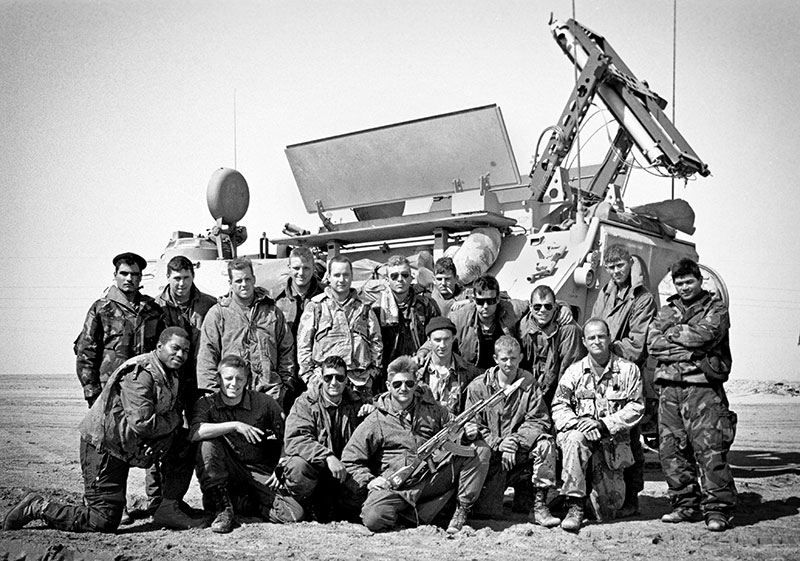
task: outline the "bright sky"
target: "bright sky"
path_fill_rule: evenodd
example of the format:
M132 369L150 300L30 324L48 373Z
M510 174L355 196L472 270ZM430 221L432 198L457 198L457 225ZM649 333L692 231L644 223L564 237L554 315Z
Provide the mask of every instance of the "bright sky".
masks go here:
M571 17L571 3L563 0L477 1L249 1L0 1L0 114L0 164L4 219L0 255L0 374L74 372L72 344L90 304L112 280L112 255L127 250L158 258L173 230L205 231L212 224L205 205L205 187L214 168L237 166L251 185L251 206L243 221L251 236L244 249L255 253L260 232L276 237L287 220L316 231L318 218L306 214L283 152L285 145L497 102L501 108L522 174L527 175L538 134L556 121L572 88L573 68L548 33L550 12L563 21ZM737 0L694 2L678 1L676 106L678 127L714 175L678 187L676 195L689 201L697 214L695 241L702 261L721 272L732 295L734 377L800 380L800 285L800 240L795 223L800 201L794 158L800 153L800 124L795 107L800 84L796 61L800 58L800 5L793 0L760 2ZM579 22L604 35L636 74L672 102L672 0L575 2ZM669 198L670 185L639 172L632 177L626 202L633 204ZM234 163L233 106L236 91L237 155Z

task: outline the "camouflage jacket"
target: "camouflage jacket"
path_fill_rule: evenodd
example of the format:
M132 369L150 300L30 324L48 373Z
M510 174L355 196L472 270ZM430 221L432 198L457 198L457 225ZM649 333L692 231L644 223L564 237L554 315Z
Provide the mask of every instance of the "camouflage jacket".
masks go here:
M85 399L89 400L99 395L110 376L123 362L132 357L155 349L159 336L165 325L161 309L151 297L139 293L132 304L116 286L112 285L104 296L95 302L87 313L82 330L74 344L77 375L83 387Z
M416 459L418 448L445 426L450 421L450 415L447 409L435 402L429 392L420 386L415 387L414 402L409 412L396 410L388 393L381 394L376 403L376 410L369 414L356 429L343 451L341 460L350 474L360 486L365 486L373 479L380 475L388 479L397 470L407 465L412 465ZM422 489L421 485L413 485L397 492L411 505L415 506ZM443 456L433 461L443 460Z
M631 269L631 284L621 292L613 281L608 282L599 293L592 310L591 317L603 318L608 324L612 343L611 350L617 355L637 364L641 369L646 361L647 351L646 343L648 328L658 309L655 298L646 287L646 276L642 265L638 259L634 259L634 263Z
M348 370L362 370L371 367L380 367L383 348L380 326L370 306L359 299L355 290L351 289L349 298L342 304L337 302L330 288L326 288L324 292L311 299L306 306L300 321L300 326L298 330L297 351L300 376L306 383L326 357L334 355L342 357L347 365Z
M394 359L403 355L409 355L413 356L426 340L425 327L430 319L441 315L438 305L428 296L419 292L412 286L410 290L410 301L406 310L406 318L401 310L398 321L386 319L393 316L392 312L386 309L386 302L394 295L385 293L374 303L373 308L381 326L381 336L383 347L383 355L382 364L384 368Z
M549 410L557 384L567 367L586 355L586 350L583 344L582 330L574 320L566 325L559 324L554 316L553 323L555 329L549 334L542 330L528 312L519 323L518 339L521 344L523 358L520 367L531 372L534 376L542 391L545 403Z
M421 365L417 372L417 379L431 390L434 399L449 410L454 415L458 415L463 411L467 393L467 388L471 381L481 374L478 368L468 363L457 353L453 353L453 362L446 377L442 380L438 380L436 391L437 395L433 395L433 386L431 382L432 372L434 366L431 361L432 353L428 353L421 361Z
M133 466L140 467L149 467L171 444L173 432L182 425L182 417L179 411L179 381L177 373L166 369L153 351L127 360L111 374L102 392L80 424L81 436L101 452L105 452ZM147 448L153 449L154 454L146 454Z
M296 341L301 316L308 302L314 297L322 293L325 287L316 277L312 277L311 281L311 285L304 295L298 294L294 288L293 282L291 278L287 279L283 288L277 295L275 299L276 306L282 311L293 336Z
M552 406L552 417L557 432L564 432L574 429L580 417L589 417L596 420L602 420L612 437L620 442L629 442L628 433L641 419L644 412L644 401L641 375L637 366L631 362L616 356L612 353L609 361L599 379L595 379L589 355L567 368L557 387Z
M691 384L725 383L730 372L732 361L729 343L729 330L730 322L727 306L720 300L704 290L698 299L687 307L677 294L670 298L650 326L648 334L648 351L657 361L655 376L656 383L677 382Z
M479 356L480 342L478 332L480 328L477 313L477 307L473 301L450 313L450 318L456 326L455 348L462 358L471 364L475 365L479 364ZM514 337L516 332L516 327L519 317L512 301L502 298L498 303L495 318L504 334Z
M542 436L551 436L551 421L539 386L531 373L519 368L517 376L524 380L520 388L502 402L480 412L472 421L480 425L479 433L493 451L498 450L502 440L508 437L514 438L522 451L529 451ZM490 397L501 390L497 378L498 367L495 366L471 382L467 389L467 399L465 407L469 407L477 402Z
M264 289L256 287L254 300L248 309L244 309L232 301L229 295L222 298L208 311L202 326L197 361L197 381L199 390L212 391L219 388L217 366L221 358L229 354L240 356L249 364L251 372L249 389L269 394L280 403L284 393L284 381L291 377L295 358L294 341L282 313L275 305Z
M355 393L346 386L341 402L337 405L330 403L322 394L322 380L311 385L294 403L290 412L286 419L286 430L284 440L284 449L287 456L298 456L318 468L326 467L326 458L331 455L340 458L345 445L349 440L360 421L358 413L362 404Z

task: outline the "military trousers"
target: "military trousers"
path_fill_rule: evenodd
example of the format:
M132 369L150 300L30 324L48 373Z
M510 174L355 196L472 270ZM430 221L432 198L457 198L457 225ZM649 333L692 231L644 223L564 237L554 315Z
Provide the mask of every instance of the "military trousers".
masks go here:
M341 520L358 521L359 512L366 498L366 489L359 486L350 473L346 475L345 480L341 482L335 478L327 467L314 465L299 456L289 456L283 459L283 482L287 490L302 504L309 504L319 521Z
M736 505L737 495L734 481L728 460L728 453L735 437L737 417L729 408L723 385L666 384L661 386L659 398L659 454L662 467L668 486L668 496L673 507L701 508L704 513L719 512L730 517Z
M272 469L265 465L248 465L237 458L222 438L201 441L198 452L197 474L201 489L205 496L210 489L224 485L234 505L249 505L254 501L254 508L263 518L275 523L287 523L301 521L304 517L304 510L297 500L286 493L273 490L265 484L272 474Z
M556 446L552 436L544 435L537 440L529 451L518 451L516 455L516 463L510 471L505 470L502 464L502 452L493 449L485 482L479 498L474 508L476 515L482 518L503 518L503 501L505 489L510 486L515 488L515 500L521 490L530 489L530 483L534 488L543 489L555 488L556 484Z
M361 511L361 518L364 525L373 532L392 530L401 516L412 524L425 524L430 523L454 495L461 506L470 509L478 499L485 480L489 465L490 449L484 444L475 447L476 455L468 457L453 456L433 474L428 474L408 489L397 490L383 489L370 491ZM412 505L411 496L416 498Z

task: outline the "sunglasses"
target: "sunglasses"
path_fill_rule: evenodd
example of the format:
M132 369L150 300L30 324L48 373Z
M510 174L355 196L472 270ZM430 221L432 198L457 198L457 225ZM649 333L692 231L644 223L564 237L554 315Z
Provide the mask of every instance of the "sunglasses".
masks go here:
M393 280L397 280L401 277L405 279L409 279L412 275L408 272L404 272L400 273L394 272L389 275L390 279Z
M344 383L346 379L346 376L341 374L327 374L322 376L323 381L328 385L334 378L339 383Z
M406 388L411 389L415 387L416 381L414 380L400 380L391 382L392 387L395 389L399 389L403 386L408 387Z
M544 303L546 304L532 304L532 306L533 310L539 312L543 307L545 311L550 311L554 309L554 304L548 303Z
M477 306L481 306L485 305L489 306L497 304L498 300L498 297L486 298L475 297L474 300Z

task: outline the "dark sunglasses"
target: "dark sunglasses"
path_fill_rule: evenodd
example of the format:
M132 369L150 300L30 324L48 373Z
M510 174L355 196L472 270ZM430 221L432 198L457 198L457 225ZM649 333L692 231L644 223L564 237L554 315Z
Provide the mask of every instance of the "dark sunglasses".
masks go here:
M554 304L548 303L544 303L546 304L532 304L532 307L534 311L540 311L543 307L546 311L550 311L554 309Z
M403 386L408 387L406 388L411 389L415 387L416 381L414 380L400 380L391 382L392 387L395 389L399 389Z
M389 276L391 280L398 280L399 276L405 279L407 279L411 277L411 273L405 272L400 273L394 272L396 273L391 273Z
M337 382L341 383L345 382L346 378L346 376L341 374L327 374L322 376L323 381L327 384L328 384L335 378Z
M498 297L486 298L475 297L474 300L477 306L487 305L489 306L497 304L498 300Z

